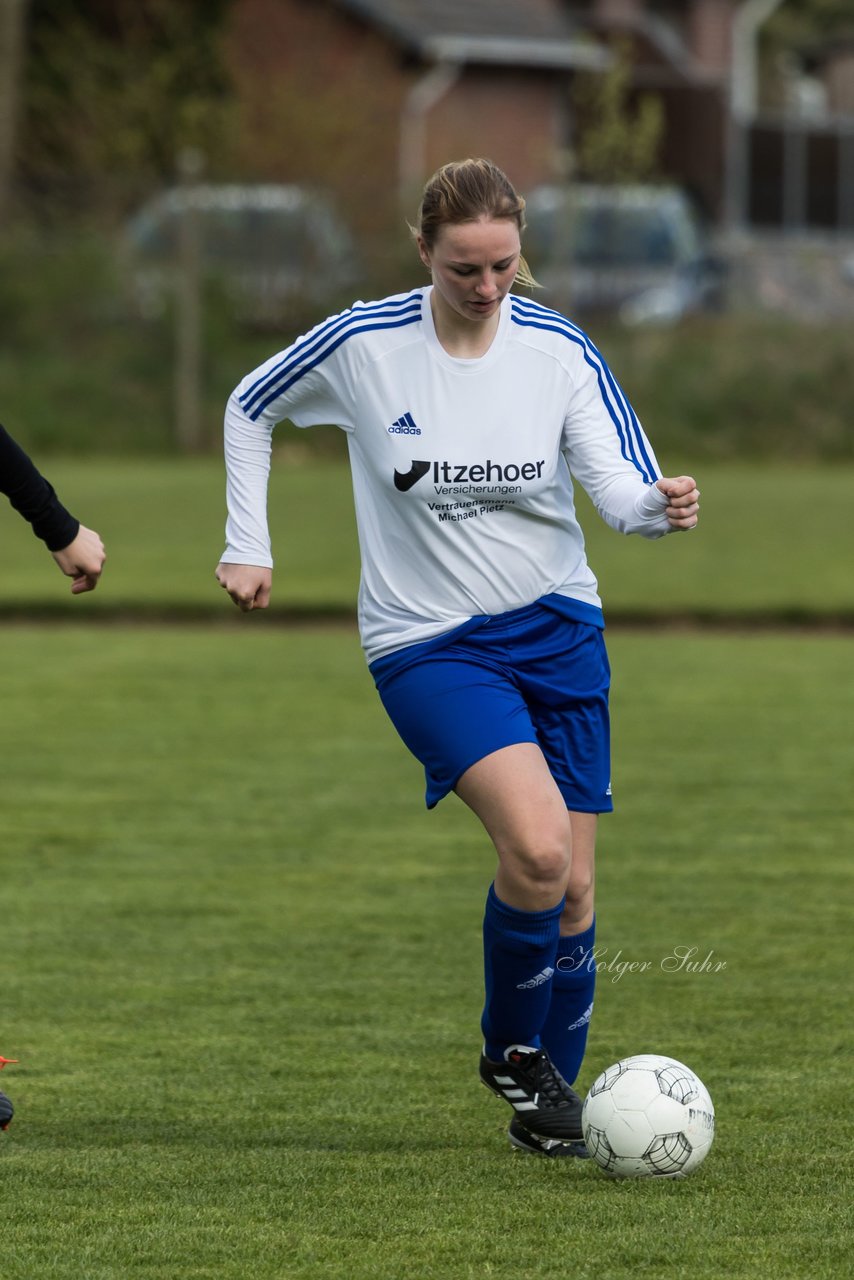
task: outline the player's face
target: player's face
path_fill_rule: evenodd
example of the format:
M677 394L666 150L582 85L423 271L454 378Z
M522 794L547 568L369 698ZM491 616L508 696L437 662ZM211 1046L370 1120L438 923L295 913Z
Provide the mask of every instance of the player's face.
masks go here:
M495 316L503 299L511 288L518 268L521 245L518 227L514 219L492 219L484 217L474 222L446 225L441 229L431 251L419 237L418 246L422 260L432 273L434 287L441 305L470 323L478 323Z

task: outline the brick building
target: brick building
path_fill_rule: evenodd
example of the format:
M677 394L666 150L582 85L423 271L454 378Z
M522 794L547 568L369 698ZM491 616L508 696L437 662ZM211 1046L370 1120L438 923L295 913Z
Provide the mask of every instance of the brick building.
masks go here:
M369 188L377 195L392 190L407 197L445 159L467 154L487 154L508 170L521 189L557 176L572 140L571 86L577 74L603 72L611 64L610 39L619 34L631 40L638 88L654 89L664 100L668 119L664 161L667 172L694 189L711 214L717 210L722 178L721 114L728 52L720 27L733 0L690 0L670 6L674 18L650 14L641 0L331 0L237 0L228 35L230 63L240 91L247 131L257 140L253 167L264 176L313 176L322 156L327 180L329 151L340 159L332 181L346 193Z
M521 190L563 175L574 139L573 87L579 74L602 74L611 65L616 39L630 51L633 90L655 92L665 109L661 175L685 187L711 221L721 221L727 210L728 164L731 158L730 107L731 32L742 0L234 0L227 37L228 56L240 100L245 164L255 177L319 182L334 189L362 231L383 229L391 212L410 207L423 180L445 159L485 153L506 169ZM790 126L771 121L747 153L744 205L748 219L769 225L784 217L783 190L793 188L791 164L786 177L783 135ZM814 152L824 186L837 184L824 205L839 210L846 199L847 152L823 138L805 142L806 174ZM849 48L839 49L833 66L835 98L846 104L851 91ZM799 206L808 214L813 205L804 194Z

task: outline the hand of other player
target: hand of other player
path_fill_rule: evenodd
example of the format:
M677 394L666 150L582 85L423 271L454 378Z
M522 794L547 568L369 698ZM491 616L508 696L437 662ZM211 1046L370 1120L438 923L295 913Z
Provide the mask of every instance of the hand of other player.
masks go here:
M272 571L268 568L256 566L221 562L217 567L215 576L220 584L228 593L235 605L245 612L269 607L272 579Z
M105 550L99 534L85 527L80 525L77 535L69 545L61 550L52 552L53 557L63 573L72 579L71 593L75 595L95 589L100 578L106 557Z
M699 493L694 478L689 476L682 476L673 478L662 478L656 482L656 487L669 498L665 512L672 529L684 531L696 528L699 517Z

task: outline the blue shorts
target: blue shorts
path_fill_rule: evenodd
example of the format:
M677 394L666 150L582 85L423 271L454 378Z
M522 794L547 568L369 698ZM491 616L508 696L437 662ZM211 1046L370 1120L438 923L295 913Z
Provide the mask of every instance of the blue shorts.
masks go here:
M447 635L400 650L370 665L383 705L405 744L425 768L427 808L432 808L453 789L463 773L477 761L506 746L529 742L539 744L569 810L597 813L612 811L608 698L610 670L601 627L570 619L538 602L498 616L474 619Z

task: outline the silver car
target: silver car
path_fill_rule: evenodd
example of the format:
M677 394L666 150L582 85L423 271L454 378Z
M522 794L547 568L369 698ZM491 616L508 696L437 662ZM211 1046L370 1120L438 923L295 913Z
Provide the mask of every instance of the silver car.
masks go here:
M352 238L328 198L298 185L200 184L167 189L151 199L128 222L123 239L123 253L135 309L144 317L155 318L167 309L180 255L182 220L190 215L203 277L217 282L240 320L252 325L281 327L296 324L348 290L358 279L357 257Z
M672 186L619 186L580 184L568 186L543 186L533 190L527 200L525 254L539 282L549 291L541 300L574 316L600 312L615 314L626 324L670 324L690 313L722 305L724 264L712 253L701 224L684 192Z

